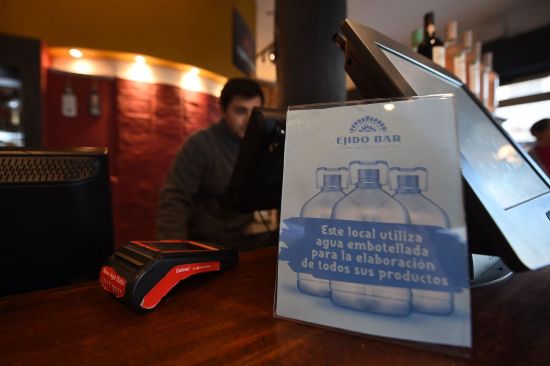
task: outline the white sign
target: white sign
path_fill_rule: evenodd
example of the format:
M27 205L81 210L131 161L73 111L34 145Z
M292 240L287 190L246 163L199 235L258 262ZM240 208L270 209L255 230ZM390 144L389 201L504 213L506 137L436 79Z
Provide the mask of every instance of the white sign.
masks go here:
M358 104L289 110L287 120L276 307L276 316L344 330L379 336L464 347L471 347L471 335L468 263L457 133L452 94L396 100L384 103Z

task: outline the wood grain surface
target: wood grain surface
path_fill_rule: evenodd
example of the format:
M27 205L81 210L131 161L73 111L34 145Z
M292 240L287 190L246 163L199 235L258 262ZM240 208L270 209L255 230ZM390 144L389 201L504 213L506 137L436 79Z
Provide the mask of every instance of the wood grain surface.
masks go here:
M534 272L517 274L505 283L472 290L474 348L470 359L399 345L378 339L330 330L272 317L275 281L276 248L271 247L242 253L238 266L224 273L204 275L184 281L153 311L145 314L136 314L117 301L94 283L0 298L0 365L279 365L503 365L548 365L550 358L550 268Z

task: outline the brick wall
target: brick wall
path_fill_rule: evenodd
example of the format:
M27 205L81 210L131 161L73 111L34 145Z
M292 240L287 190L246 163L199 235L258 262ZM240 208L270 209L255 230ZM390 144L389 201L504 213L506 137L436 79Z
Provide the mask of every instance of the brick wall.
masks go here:
M109 148L116 244L120 245L130 240L155 240L155 219L158 194L176 152L187 136L219 120L220 114L217 98L203 93L188 91L173 86L142 83L120 79L110 79L49 71L46 96L45 145L49 147L105 146ZM79 114L75 119L61 116L61 96L66 82L70 82L78 99ZM87 111L87 101L93 83L98 84L103 114L99 117L91 117Z

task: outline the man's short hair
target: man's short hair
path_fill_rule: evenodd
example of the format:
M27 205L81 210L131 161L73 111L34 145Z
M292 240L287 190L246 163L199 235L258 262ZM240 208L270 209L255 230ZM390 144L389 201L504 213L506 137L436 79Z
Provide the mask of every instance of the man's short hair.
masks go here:
M531 134L534 136L550 128L550 118L545 118L534 123L530 129Z
M225 111L235 96L242 96L248 99L258 96L261 98L262 104L264 103L264 96L261 88L258 83L250 79L244 78L235 78L229 80L222 89L220 97L220 105L223 111Z

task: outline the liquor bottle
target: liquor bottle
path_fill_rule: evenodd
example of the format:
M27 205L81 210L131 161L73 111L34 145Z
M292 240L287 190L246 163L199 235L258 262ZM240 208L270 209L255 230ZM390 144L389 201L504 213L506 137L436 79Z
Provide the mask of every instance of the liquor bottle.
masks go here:
M388 164L384 161L365 162L354 161L349 164L349 175L351 184L356 186L349 194L335 204L330 218L334 219L405 224L409 222L409 216L404 206L383 190L382 186L388 184ZM411 290L406 288L361 284L330 280L330 299L336 305L353 309L395 316L407 316L411 310Z
M470 61L472 57L473 43L473 31L469 30L468 30L462 33L462 47L465 57L465 77L464 82L468 87L468 71L469 59Z
M410 223L416 225L427 225L448 228L450 227L450 221L446 212L422 193L428 190L428 173L426 168L422 167L417 167L413 168L391 168L390 173L391 187L397 192L392 196L406 208L410 218ZM454 296L452 292L418 289L412 289L412 311L421 313L425 313L435 315L446 315L451 314L454 310Z
M497 73L492 69L493 59L493 55L492 51L487 53L483 54L483 61L482 86L481 93L483 102L489 111L494 113L496 108L496 90L499 85L499 77Z
M467 65L468 71L467 80L467 84L470 90L481 100L481 42L477 41L473 49L467 57Z
M440 38L436 36L436 29L434 19L434 12L429 12L424 15L424 36L423 40L418 47L418 52L423 55L427 57L436 63L445 68L445 51L444 44Z
M458 27L456 21L452 21L447 24L446 30L445 47L445 68L458 77L462 82L467 83L465 57L465 53L461 44L459 44L457 40L458 36Z
M347 168L343 167L339 168L331 168L319 167L316 172L316 185L321 190L305 203L300 212L300 217L317 218L330 218L334 204L344 197L343 186L346 182L347 174ZM319 279L308 273L297 273L297 285L299 290L303 292L311 295L328 297L330 293L329 280Z
M477 96L479 97L480 85L480 79L475 75L479 75L479 72L474 72L479 69L479 58L478 51L473 46L473 31L468 30L463 33L463 40L462 38L463 47L466 57L466 84L470 90Z

